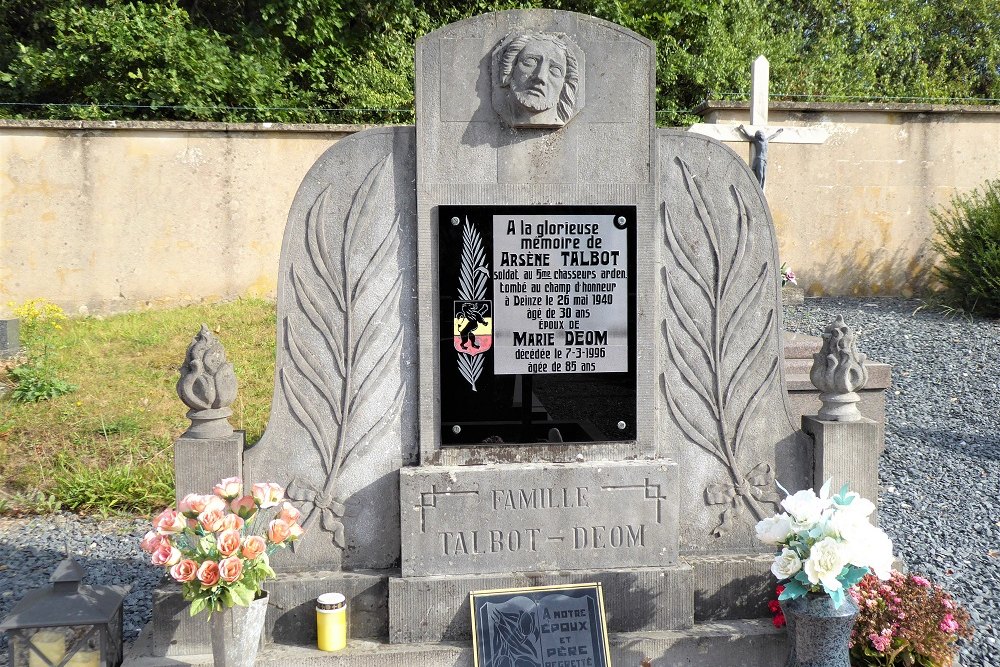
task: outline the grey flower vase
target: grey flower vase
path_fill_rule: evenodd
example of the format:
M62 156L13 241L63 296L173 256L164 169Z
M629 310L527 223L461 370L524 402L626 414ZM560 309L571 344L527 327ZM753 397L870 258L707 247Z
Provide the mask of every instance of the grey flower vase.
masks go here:
M212 651L215 667L253 667L263 639L263 630L268 602L267 593L263 592L261 597L253 601L248 607L236 606L223 611L213 613L210 619Z
M785 617L789 648L789 656L785 667L850 667L849 650L849 640L859 609L849 595L841 607L836 608L828 594L811 594L791 600L780 601L781 607Z

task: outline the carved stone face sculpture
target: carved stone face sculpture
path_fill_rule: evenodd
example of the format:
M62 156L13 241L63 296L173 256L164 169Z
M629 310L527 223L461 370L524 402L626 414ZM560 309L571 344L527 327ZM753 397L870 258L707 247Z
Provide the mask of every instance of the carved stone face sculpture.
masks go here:
M530 110L539 112L549 110L556 106L566 78L566 49L552 40L532 39L521 50L515 58L509 80L509 86L516 102Z
M580 74L579 61L567 37L561 34L547 33L523 33L508 35L493 51L493 107L510 127L561 127L575 114Z

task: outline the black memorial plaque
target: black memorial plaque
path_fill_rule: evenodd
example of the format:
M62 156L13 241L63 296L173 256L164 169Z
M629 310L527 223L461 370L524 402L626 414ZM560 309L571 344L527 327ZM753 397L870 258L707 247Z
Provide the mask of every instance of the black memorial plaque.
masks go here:
M475 666L482 667L610 667L609 650L601 583L583 584L474 592L470 593Z
M441 416L443 445L517 444L634 440L636 436L636 208L632 206L439 206L439 259Z

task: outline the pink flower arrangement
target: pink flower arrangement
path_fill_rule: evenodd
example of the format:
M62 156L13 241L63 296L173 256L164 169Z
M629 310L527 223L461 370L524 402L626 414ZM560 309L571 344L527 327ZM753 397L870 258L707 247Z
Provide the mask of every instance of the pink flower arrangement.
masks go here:
M797 285L796 275L792 269L786 263L782 263L779 270L780 274L782 288L788 283Z
M972 634L969 615L955 603L949 594L922 576L908 575L893 571L889 579L882 581L871 575L866 575L849 593L860 609L851 638L851 663L856 667L910 665L923 665L929 667L945 667L951 665L957 652L956 641L960 638L969 638Z
M250 493L244 494L242 479L233 477L222 480L209 495L189 494L180 501L177 509L166 509L154 518L152 528L142 539L140 547L150 555L152 564L166 568L172 578L182 585L184 598L191 602L191 616L208 609L209 614L236 605L246 606L261 594L263 581L276 576L267 558L275 549L284 548L302 536L301 512L291 504L284 501L284 488L274 483L253 484ZM261 509L279 508L264 520Z

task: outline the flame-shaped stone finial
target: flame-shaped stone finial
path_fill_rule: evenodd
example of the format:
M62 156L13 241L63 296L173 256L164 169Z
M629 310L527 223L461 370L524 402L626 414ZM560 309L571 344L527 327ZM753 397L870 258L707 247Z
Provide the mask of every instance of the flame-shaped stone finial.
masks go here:
M234 431L227 418L232 414L231 405L236 398L237 382L232 364L227 361L225 351L221 343L203 323L200 330L188 348L184 364L180 368L180 377L176 386L179 397L190 409L186 415L193 423L182 437L204 439L228 437Z
M856 392L865 386L869 375L865 366L866 355L857 351L855 333L845 322L842 315L838 315L835 321L828 325L822 335L823 343L821 350L813 355L814 362L810 372L810 380L820 391L821 408L818 415L820 419L830 421L857 421L863 418L857 407L860 397Z

